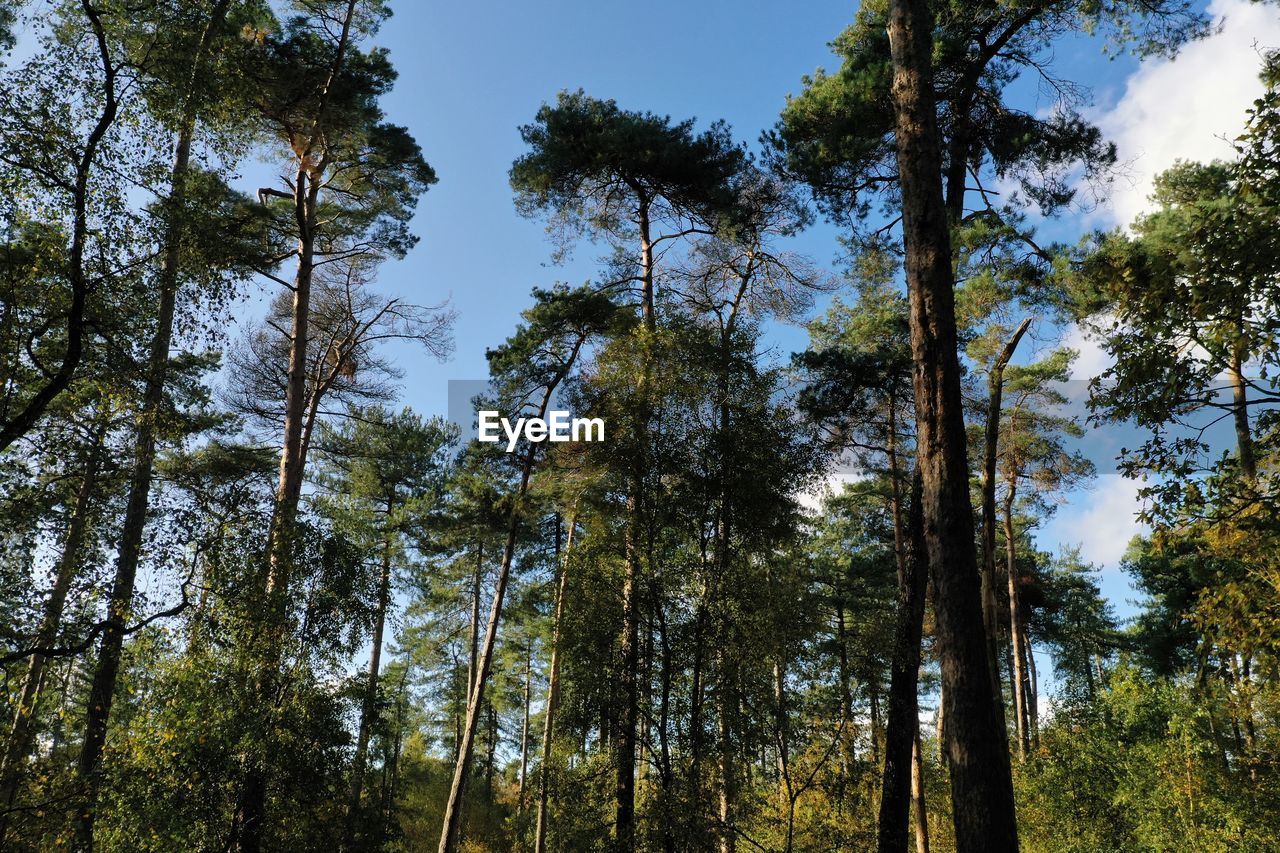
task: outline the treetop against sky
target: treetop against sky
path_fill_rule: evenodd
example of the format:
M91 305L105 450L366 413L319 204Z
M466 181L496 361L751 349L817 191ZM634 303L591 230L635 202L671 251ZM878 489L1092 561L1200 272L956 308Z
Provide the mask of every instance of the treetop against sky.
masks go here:
M851 22L855 10L842 1L793 4L708 2L693 5L662 1L648 5L640 23L627 7L583 2L526 5L490 14L468 7L401 4L376 41L392 51L401 81L386 100L387 110L415 132L441 178L412 223L423 242L404 260L382 270L382 285L394 292L448 292L459 314L456 355L443 369L410 366L420 356L407 352L407 401L426 411L446 411L447 380L481 379L486 373L483 351L510 328L530 288L556 280L583 281L593 276L598 253L581 245L563 266L551 265L551 250L539 222L520 217L514 208L506 171L523 150L517 129L558 92L580 88L634 110L649 110L676 118L697 117L700 130L719 118L728 122L736 139L755 149L758 134L773 126L787 95L799 92L801 76L838 67L840 59L821 47ZM1079 209L1043 224L1047 237L1073 241L1088 228L1124 225L1148 208L1152 177L1178 160L1229 157L1250 105L1263 89L1258 77L1260 52L1280 45L1280 24L1268 6L1237 0L1215 0L1205 8L1222 22L1221 33L1188 46L1174 59L1103 58L1098 40L1081 34L1068 37L1054 50L1059 76L1087 86L1091 96L1085 112L1119 148L1119 165L1109 186L1081 189ZM1047 546L1078 542L1085 558L1114 568L1138 526L1129 513L1137 487L1100 469L1102 480L1070 500L1036 535ZM795 250L835 266L837 227L821 219L791 241ZM806 346L804 329L794 324L772 324L764 340L780 361ZM1105 354L1073 328L1066 341L1080 352L1072 374L1085 380L1102 370ZM1031 78L1015 87L1017 106L1034 111L1050 109L1054 95ZM1119 603L1130 594L1124 576L1108 572L1107 589ZM634 58L621 48L638 30L652 33Z

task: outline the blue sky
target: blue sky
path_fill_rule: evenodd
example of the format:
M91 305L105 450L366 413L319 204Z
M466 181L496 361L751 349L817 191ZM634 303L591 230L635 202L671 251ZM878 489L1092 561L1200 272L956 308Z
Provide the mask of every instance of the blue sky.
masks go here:
M517 129L560 90L582 88L594 96L616 99L622 107L708 122L722 118L730 122L740 140L751 143L775 121L788 92L797 91L802 75L829 61L825 44L853 18L848 2L765 3L709 0L681 3L667 1L642 4L558 2L488 4L396 3L394 16L378 40L391 51L401 81L384 103L390 119L410 126L441 179L423 200L414 226L423 242L405 262L385 268L382 278L386 287L429 302L449 293L459 314L455 360L442 368L424 364L406 383L408 401L429 411L442 410L446 380L485 376L484 348L501 342L513 329L531 287L562 279L578 283L592 275L594 251L584 246L565 269L549 267L550 250L541 223L520 218L514 209L506 172L523 149ZM829 229L821 228L798 241L824 262L835 248ZM775 336L792 348L802 347L804 335L797 329Z
M445 413L447 380L484 377L484 351L510 334L533 286L560 280L579 282L591 276L594 252L584 246L565 268L553 268L541 223L516 215L507 181L507 168L523 150L517 129L560 90L582 88L594 96L616 99L621 106L707 122L725 118L739 139L754 146L761 131L773 125L788 93L798 92L803 74L839 65L826 44L853 20L856 3L825 0L786 3L745 0L657 0L643 4L573 1L485 4L401 2L377 41L389 49L401 79L384 103L389 120L409 126L441 180L423 199L413 226L422 243L403 261L384 266L380 287L426 305L449 297L458 314L456 355L444 365L405 349L396 353L405 372L403 401L426 414ZM1209 10L1227 20L1222 34L1188 49L1175 62L1106 58L1091 38L1073 38L1056 52L1061 76L1090 85L1094 102L1088 113L1119 145L1125 168L1105 205L1052 224L1052 237L1069 240L1089 228L1124 224L1143 209L1151 175L1180 158L1206 159L1231 153L1222 137L1238 134L1249 102L1259 91L1256 47L1280 47L1280 16L1274 8L1233 0L1214 0ZM1136 485L1107 473L1089 490L1074 494L1037 536L1043 547L1080 543L1085 557L1104 566L1104 588L1120 606L1132 593L1115 564L1133 533ZM836 230L820 223L797 239L794 247L823 264L834 264ZM773 356L783 358L806 344L803 329L777 325L766 336ZM1069 340L1082 350L1078 376L1095 375L1105 364L1096 346L1069 329ZM1032 85L1021 86L1026 109L1048 108L1049 100Z

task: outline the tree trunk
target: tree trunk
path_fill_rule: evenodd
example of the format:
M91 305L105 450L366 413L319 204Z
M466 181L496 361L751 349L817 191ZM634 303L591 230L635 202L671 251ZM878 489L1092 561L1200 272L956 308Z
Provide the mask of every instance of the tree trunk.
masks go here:
M794 847L795 812L798 795L792 782L790 763L790 718L787 703L785 679L785 667L780 654L775 660L773 670L773 681L777 736L777 770L780 781L780 793L786 816L786 829L784 839L783 853L791 853Z
M1038 732L1038 675L1034 655L1034 648L1029 635L1024 626L1024 639L1026 667L1028 677L1028 718L1030 742L1033 747L1038 747L1039 743Z
M869 717L871 762L879 765L882 755L881 749L882 725L880 707L880 687L878 678L872 677L867 683L869 698Z
M559 699L559 686L560 644L568 579L569 559L572 551L576 527L577 509L576 504L570 515L564 555L560 562L560 576L556 591L551 653L542 745L542 758L539 781L539 797L535 835L535 853L546 853L546 836L549 823L548 807L550 776L555 717Z
M368 745L375 715L380 672L380 665L386 617L390 602L392 540L389 532L384 545L379 579L378 598L365 696L363 697L356 749L348 798L343 849L352 849L356 840L356 825L362 797ZM393 500L388 498L386 511L389 524L393 511Z
M916 402L918 463L922 478L924 536L935 593L938 644L946 702L947 737L957 853L1009 853L1018 847L1011 775L1004 735L1003 710L993 699L973 529L955 321L951 242L940 178L942 167L931 62L932 26L927 0L891 0L888 28L892 55L897 158L901 192Z
M483 563L483 542L478 540L476 565L472 581L471 614L469 632L469 659L467 681L467 694L470 695L474 688L477 669L479 650L479 627L481 603L481 594Z
M382 803L382 837L385 838L386 831L395 813L399 779L399 761L403 743L404 719L406 708L405 691L410 672L410 666L406 663L397 689L396 720L395 736L391 749L389 758L384 765L388 781L384 788Z
M456 761L461 749L462 735L462 726L465 698L460 689L459 677L460 665L457 659L457 654L455 649L452 653L453 659L453 675L452 679L453 689L453 707L455 747L454 761ZM469 688L467 693L469 697Z
M984 459L981 484L982 501L983 567L981 579L984 623L987 634L988 653L994 699L1003 704L998 658L999 640L996 586L996 505L995 495L1004 370L1031 322L1028 316L1017 328L993 364L988 379L988 404L986 417Z
M506 539L495 588L483 646L469 700L461 747L458 752L450 793L446 804L438 853L454 853L460 840L461 799L467 780L470 760L489 673L496 644L496 636L515 552L521 519L522 504L527 493L537 451L538 444L531 442L522 465L520 482L512 502ZM572 352L555 377L546 386L536 417L544 418L556 388L570 371L585 339L579 338Z
M736 791L736 773L734 762L732 736L732 680L726 668L726 663L722 654L719 693L718 723L719 733L719 853L737 853L735 817Z
M485 783L486 795L489 802L493 802L493 780L495 768L495 759L498 736L497 712L492 702L487 702L489 729L487 740L487 749Z
M897 619L895 628L886 732L877 849L880 853L906 853L909 834L909 818L914 767L913 755L919 729L917 691L928 571L924 562L923 523L921 513L921 478L918 472L913 476L908 528L908 546L898 579Z
M80 560L101 461L107 426L107 419L103 416L95 429L75 503L69 518L62 551L56 568L54 581L34 643L36 649L50 649L57 640L67 596L80 568ZM22 784L25 765L33 747L37 731L34 716L44 682L44 672L48 657L38 650L32 655L21 688L0 771L0 845L5 841L11 811Z
M1028 717L1024 657L1024 641L1016 556L1016 544L1012 509L1014 496L1014 486L1010 482L1009 493L1004 502L1004 533L1006 541L1006 566L1010 615L1010 642L1014 669L1010 678L1013 691L1018 759L1024 763L1029 746L1027 721Z
M838 675L840 691L840 721L842 728L842 772L846 781L853 779L855 754L852 728L854 724L853 697L846 636L847 632L841 586L837 586L835 591L836 603L836 638L838 650Z
M517 796L517 814L523 812L525 796L529 752L530 710L532 683L532 641L526 646L526 664L524 686L520 765Z
M641 255L642 319L646 331L652 334L656 329L656 317L653 246L651 236L650 203L646 195L637 188L636 190L640 200L638 205L636 221L638 225Z
M640 523L640 513L636 495L641 488L642 477L633 477L632 492L627 501L628 518L625 536L626 559L622 593L623 617L623 632L620 646L621 668L620 674L622 701L614 745L616 769L614 834L619 851L631 851L634 846L635 767L638 714L638 670L639 660L637 588L640 569L640 557L636 537Z
M130 614L149 501L157 439L157 426L168 376L170 343L172 339L184 231L181 208L185 203L188 171L198 109L195 89L215 33L224 19L230 0L219 0L212 8L191 64L181 122L178 130L170 179L171 215L165 225L158 288L157 324L149 347L143 405L139 413L130 483L107 615L88 697L84 738L78 764L78 775L83 792L82 805L76 820L74 848L81 851L93 850L97 800L101 781L101 762L127 623ZM114 117L114 92L109 90L109 112ZM73 271L79 264L79 257L73 257Z
M929 833L927 815L927 807L924 786L924 774L921 739L917 724L912 751L913 766L912 771L912 799L914 814L916 849L917 853L929 853Z
M1235 346L1232 351L1229 373L1233 394L1232 414L1237 440L1237 451L1241 474L1248 484L1253 484L1257 477L1256 458L1249 419L1248 409L1247 386L1243 374L1243 357L1241 346Z

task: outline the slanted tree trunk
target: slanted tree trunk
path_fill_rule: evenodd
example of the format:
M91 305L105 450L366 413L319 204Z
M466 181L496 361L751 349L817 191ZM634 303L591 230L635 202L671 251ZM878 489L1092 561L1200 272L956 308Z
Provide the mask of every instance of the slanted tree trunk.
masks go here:
M924 560L923 523L921 512L921 477L918 471L913 477L908 526L908 546L899 570L897 611L892 658L877 847L878 853L906 853L909 834L909 817L915 764L913 757L919 729L917 693L927 582L927 566Z
M38 649L50 649L57 640L68 593L78 573L92 503L95 493L107 429L107 418L101 417L94 431L80 484L64 537L63 548L56 567L53 584L33 645ZM33 747L37 731L34 717L43 687L47 655L40 650L32 654L20 691L0 771L0 845L5 841L11 810L22 785L24 769Z
M469 657L467 681L467 689L468 697L474 688L479 652L479 629L481 602L481 592L483 565L483 542L478 540L476 564L472 580L471 613L469 631Z
M485 701L485 691L496 643L496 637L515 551L523 507L537 453L537 444L530 443L522 464L519 484L512 502L505 544L495 586L488 624L469 700L461 747L458 753L449 797L446 803L438 853L455 853L460 840L461 801L468 775L469 765L482 706ZM585 337L579 337L565 362L545 388L536 416L544 419L555 390L569 373L585 341Z
M955 321L950 226L940 183L942 165L931 62L933 43L930 10L926 0L891 0L888 26L893 70L892 93L895 111L895 138L902 205L917 421L917 466L921 472L924 537L935 592L937 635L946 703L947 739L957 853L1011 853L1018 848L1012 781L1003 729L1003 709L994 701L989 668L971 507Z
M559 560L560 576L556 590L551 653L542 745L542 755L539 779L539 798L535 834L535 853L546 853L546 836L549 823L548 807L550 775L555 718L559 697L560 644L568 579L568 568L575 535L577 512L576 503L568 522L568 530L563 559Z
M455 750L454 760L456 761L461 748L462 736L462 725L465 697L462 692L459 675L460 665L455 648L452 652L453 666L453 676L451 680L453 685L453 720L454 724Z
M384 543L379 578L377 605L366 688L362 703L356 749L353 761L351 781L348 795L343 844L343 850L352 849L356 840L356 827L363 790L369 742L375 715L380 673L380 663L386 618L390 603L392 564L393 534L389 529ZM394 514L394 497L388 497L385 512L389 525Z
M121 658L121 651L131 609L148 508L157 440L157 428L167 383L184 231L183 216L191 151L198 114L196 83L202 71L216 31L222 26L230 0L219 0L211 9L192 62L170 176L170 216L165 224L158 284L159 296L156 326L149 348L142 405L139 412L133 463L113 582L108 602L107 625L103 632L89 692L84 736L77 771L83 793L82 805L76 820L74 848L81 851L93 850L96 809L102 772L101 761ZM105 61L106 49L96 14L85 1L84 7L92 20ZM115 101L113 82L108 81L107 92L110 114L114 117ZM73 272L80 260L73 257Z
M1029 699L1028 703L1031 741L1033 747L1039 747L1038 716L1038 677L1037 668L1034 656L1034 648L1029 636L1024 632L1026 644L1026 658L1029 674Z

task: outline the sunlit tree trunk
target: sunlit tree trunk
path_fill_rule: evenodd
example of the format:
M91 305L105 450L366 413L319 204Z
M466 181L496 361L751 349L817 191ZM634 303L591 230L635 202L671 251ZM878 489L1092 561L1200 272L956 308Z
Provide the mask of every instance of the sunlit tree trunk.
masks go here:
M1013 517L1014 485L1011 481L1004 503L1004 534L1006 542L1006 566L1010 615L1010 644L1012 651L1013 671L1010 678L1013 694L1018 758L1024 762L1029 746L1028 737L1024 630L1020 603L1019 578L1016 556L1016 543Z
M981 482L983 563L982 580L983 619L987 634L988 654L994 698L999 703L1003 702L1000 680L999 655L999 623L996 588L996 482L1004 371L1022 337L1029 327L1032 318L1025 318L1017 328L991 367L988 379L988 403L986 417L984 459Z
M929 853L930 846L927 813L927 806L924 787L924 773L921 741L918 724L917 726L912 751L912 800L914 815L915 836L917 853Z

